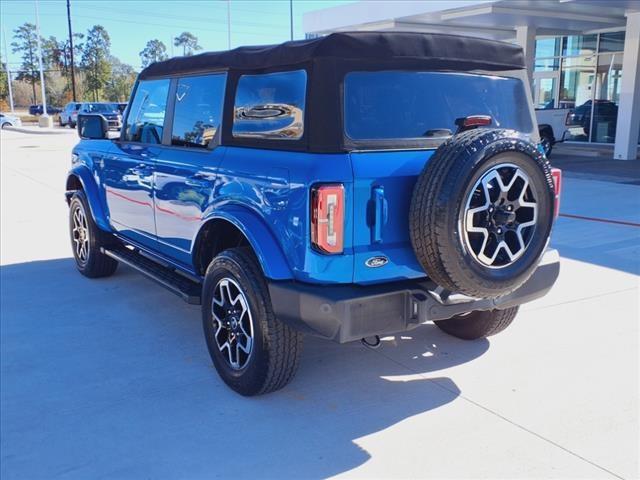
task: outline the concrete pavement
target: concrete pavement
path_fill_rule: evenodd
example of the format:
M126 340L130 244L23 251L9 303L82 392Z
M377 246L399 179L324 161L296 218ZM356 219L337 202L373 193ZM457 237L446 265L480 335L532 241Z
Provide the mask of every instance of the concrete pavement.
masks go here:
M466 342L444 335L434 325L426 325L406 334L385 338L383 348L373 351L355 343L342 346L307 337L298 375L285 390L251 400L234 394L219 380L211 364L201 331L199 311L126 267L109 279L89 280L75 272L67 234L67 207L63 200L64 181L75 136L48 136L1 132L0 316L0 475L3 479L76 478L319 478L331 476L370 478L638 478L638 349L640 228L560 217L552 240L563 256L561 277L549 296L523 307L514 325L491 340ZM640 187L567 177L562 209L567 213L638 222Z

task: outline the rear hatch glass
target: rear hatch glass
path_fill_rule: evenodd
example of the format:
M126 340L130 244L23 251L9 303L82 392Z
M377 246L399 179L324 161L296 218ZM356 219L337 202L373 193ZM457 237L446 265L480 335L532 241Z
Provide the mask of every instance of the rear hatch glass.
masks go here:
M401 71L379 71L375 72L352 72L346 75L344 85L344 111L346 136L353 140L379 140L445 137L456 131L455 119L473 115L488 115L492 117L494 127L513 129L526 133L531 133L533 126L526 90L520 78L460 73Z

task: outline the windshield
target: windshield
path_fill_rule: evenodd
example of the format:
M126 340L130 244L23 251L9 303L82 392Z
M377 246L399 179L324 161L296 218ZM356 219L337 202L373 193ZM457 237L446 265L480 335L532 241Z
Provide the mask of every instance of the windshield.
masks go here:
M457 130L456 119L472 115L488 115L492 117L492 126L513 129L530 134L534 130L525 87L520 79L507 77L457 73L401 71L379 71L375 72L352 72L345 76L344 102L345 134L353 140L378 140L447 137Z
M85 108L86 112L91 113L110 113L115 111L118 109L114 105L110 104L94 103L86 104Z

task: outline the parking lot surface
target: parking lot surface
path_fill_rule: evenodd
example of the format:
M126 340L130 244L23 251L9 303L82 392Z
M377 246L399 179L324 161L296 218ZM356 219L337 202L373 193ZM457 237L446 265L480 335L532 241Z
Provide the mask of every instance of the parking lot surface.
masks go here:
M200 312L126 267L110 278L91 281L75 272L67 232L67 208L63 195L71 148L77 138L72 131L67 135L38 135L2 131L1 142L0 334L1 368L0 476L4 479L75 478L318 478L330 476L392 478L638 478L639 331L640 225L640 186L565 176L562 212L573 216L558 219L552 242L563 256L560 280L548 296L523 307L513 326L490 340L467 342L447 336L430 323L408 333L384 339L382 349L370 350L357 343L339 345L307 337L298 375L286 389L263 397L244 398L230 391L218 378L208 356L201 329Z

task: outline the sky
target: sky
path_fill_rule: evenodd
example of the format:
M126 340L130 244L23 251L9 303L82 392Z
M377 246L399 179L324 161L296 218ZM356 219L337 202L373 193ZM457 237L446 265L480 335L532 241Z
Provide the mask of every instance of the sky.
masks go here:
M171 40L184 31L189 31L196 35L204 51L226 50L228 45L227 28L227 0L71 0L72 27L74 33L85 33L94 25L99 24L106 28L111 38L111 54L138 70L140 66L139 54L148 40L156 38L164 42L171 57ZM231 47L277 43L289 40L290 36L289 0L231 0L229 4L231 19ZM10 51L14 28L26 22L35 23L35 0L0 0L0 26L3 30L1 56L5 60L4 34L8 44L9 67L16 70L20 64L20 57ZM59 39L67 38L66 0L39 0L40 33L44 37L55 36ZM306 12L352 2L344 0L293 0L294 39L304 39L302 16ZM173 46L175 55L181 54L181 49Z

